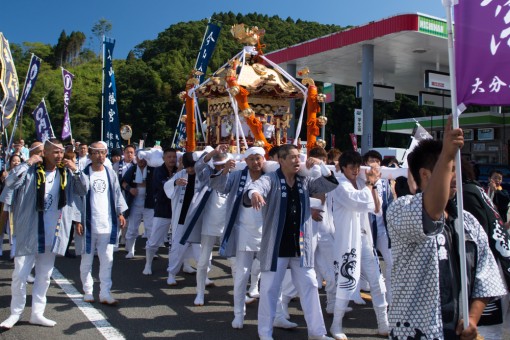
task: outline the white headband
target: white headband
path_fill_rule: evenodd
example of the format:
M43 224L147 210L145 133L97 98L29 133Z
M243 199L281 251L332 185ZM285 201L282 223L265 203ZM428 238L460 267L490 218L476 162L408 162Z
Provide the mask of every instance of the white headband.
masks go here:
M60 149L64 150L64 147L57 145L53 143L48 139L44 142L44 144L48 143ZM28 150L30 151L33 149Z
M42 146L43 148L44 146L44 144L40 144L38 145L37 145L29 149L29 153L30 152Z
M252 155L258 154L257 155L265 156L265 150L261 147L252 147L248 149L247 149L244 154L244 158L246 158Z

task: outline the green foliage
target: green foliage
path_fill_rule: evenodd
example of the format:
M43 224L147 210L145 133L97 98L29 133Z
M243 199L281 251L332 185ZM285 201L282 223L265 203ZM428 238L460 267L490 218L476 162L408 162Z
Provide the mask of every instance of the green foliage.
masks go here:
M130 52L125 60L118 59L113 62L116 78L118 107L121 124L129 124L133 129L132 140L136 141L141 138L143 133L148 133L148 146L155 140L161 140L163 147L171 143L182 105L177 96L184 88L187 78L195 63L207 24L206 19L198 21L182 22L172 25L159 34L156 39L143 41ZM87 37L81 32L73 32L69 35L62 31L55 46L34 42L21 45L10 44L22 87L32 52L43 59L38 81L24 110L23 128L19 130L28 141L35 138L34 125L31 113L44 96L49 111L55 134L60 137L63 117L63 86L60 66L63 66L75 75L70 110L73 138L86 142L100 139L101 123L102 62L91 49L82 49ZM242 45L235 41L231 35L230 28L233 24L243 23L248 26L255 26L266 30L262 43L266 44L265 53L342 30L340 26L317 23L252 13L244 15L229 13L213 13L211 21L222 24L223 28L209 66L208 74L225 64L228 60L242 49ZM407 117L429 116L437 109L418 107L416 98L398 95L395 103L374 102L374 145L407 146L408 136L380 132L383 120ZM356 98L354 88L336 85L336 102L326 105L326 114L329 118L326 133L328 144L330 134L336 134L337 146L343 149L351 148L348 136L353 127L353 110L362 106L360 100ZM102 36L111 32L112 24L103 17L91 29L101 47Z

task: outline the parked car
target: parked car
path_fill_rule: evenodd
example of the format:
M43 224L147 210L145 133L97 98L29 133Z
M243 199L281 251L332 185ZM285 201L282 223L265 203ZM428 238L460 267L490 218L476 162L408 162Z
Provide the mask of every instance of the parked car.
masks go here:
M506 190L510 192L510 166L501 164L476 164L475 167L475 171L478 171L478 181L486 188L488 185L488 181L490 172L494 169L501 171L503 175L502 187Z

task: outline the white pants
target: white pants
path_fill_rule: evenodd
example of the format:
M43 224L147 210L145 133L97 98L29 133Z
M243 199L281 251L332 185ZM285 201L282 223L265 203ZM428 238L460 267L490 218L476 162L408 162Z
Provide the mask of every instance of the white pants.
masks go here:
M183 261L186 257L187 251L190 246L191 246L193 257L198 264L201 252L200 249L201 248L200 244L191 244L187 241L184 245L180 244L180 240L184 232L184 225L177 225L174 229L172 235L172 245L169 252L169 259L168 270L169 274L174 276L178 273L181 268Z
M317 281L315 271L313 268L300 267L300 258L283 258L279 257L277 261L277 272L266 271L261 273L260 292L260 299L258 313L258 332L260 336L272 337L273 323L277 306L277 302L280 292L283 279L287 268L290 267L291 271L292 279L299 293L301 305L308 328L308 336L318 336L325 335L326 331L319 298Z
M146 249L156 252L161 245L164 244L166 238L168 234L169 229L171 225L171 219L169 218L154 217L152 224L152 230L146 244Z
M83 253L82 256L80 268L80 273L84 294L93 294L93 289L92 266L94 257L94 253L96 249L100 265L99 275L100 283L100 298L107 298L110 294L111 287L112 285L111 274L113 263L113 258L114 244L109 244L110 238L110 234L97 234L93 233L91 236L91 254Z
M362 234L361 241L361 257L360 262L361 275L366 278L370 286L373 307L387 307L387 302L385 296L385 289L384 279L381 272L376 251L373 247L371 238L367 238L366 234ZM336 298L335 309L345 310L348 304L349 300Z
M147 238L150 238L150 236L152 229L154 213L154 209L148 209L141 206L134 206L130 207L128 228L126 234L126 239L132 240L137 238L139 234L139 227L143 219L144 225L144 233Z
M385 270L383 274L384 275L386 290L386 299L389 305L392 300L391 275L393 264L393 260L391 250L389 247L389 241L388 236L385 230L378 234L376 247L379 251L383 257L385 265Z
M237 250L235 260L235 266L234 285L234 316L244 316L246 308L245 307L245 300L248 280L250 276L254 259L256 252L254 251L245 251Z
M197 294L204 294L205 290L205 283L207 276L208 269L212 258L212 253L213 247L218 237L216 236L205 235L201 235L201 249L199 259L197 263L197 267L196 280L197 284L196 289Z
M26 302L26 281L35 263L35 281L32 290L32 315L43 315L46 304L46 295L50 282L51 275L54 267L55 254L51 253L44 253L35 255L23 256L19 256L14 258L15 267L12 275L11 292L12 296L11 303L11 315L21 315L24 309Z
M315 251L315 267L317 272L320 272L322 278L326 280L326 285L325 289L328 295L333 297L336 293L336 289L334 267L334 241L331 239L326 241L319 241L317 247Z

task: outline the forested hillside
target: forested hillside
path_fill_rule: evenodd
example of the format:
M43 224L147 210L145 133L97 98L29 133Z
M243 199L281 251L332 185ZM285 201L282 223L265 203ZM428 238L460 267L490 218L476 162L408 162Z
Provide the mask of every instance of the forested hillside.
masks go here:
M161 140L164 146L171 142L182 104L177 95L184 87L187 76L194 65L207 23L205 19L200 21L183 22L172 25L158 35L156 39L143 41L130 52L126 59L115 59L113 65L116 76L118 105L121 123L133 126L133 140L139 140L143 133L148 133L149 145L155 140ZM22 87L32 52L43 59L38 81L25 108L22 133L26 140L34 139L34 124L30 115L41 99L45 98L56 135L60 136L63 114L63 92L60 66L63 66L75 75L70 109L73 137L78 140L91 141L100 138L101 87L102 63L96 51L85 48L86 34L82 32L73 32L68 35L64 30L54 46L35 42L25 43L21 46L12 44L11 48ZM230 26L237 23L243 23L249 26L257 26L266 30L263 41L266 53L317 37L342 30L342 27L258 14L237 14L229 13L213 13L211 20L224 26L209 66L209 71L217 69L243 47L230 36ZM355 98L354 88L336 86L336 102L327 105L326 113L328 117L327 136L332 132L336 135L337 147L350 149L350 141L346 136L352 131L353 110L361 106L360 100ZM398 95L395 103L374 103L374 146L390 144L394 146L406 145L408 138L401 135L382 133L380 129L382 120L430 114L416 104L416 99ZM93 34L97 36L97 27L93 27Z

